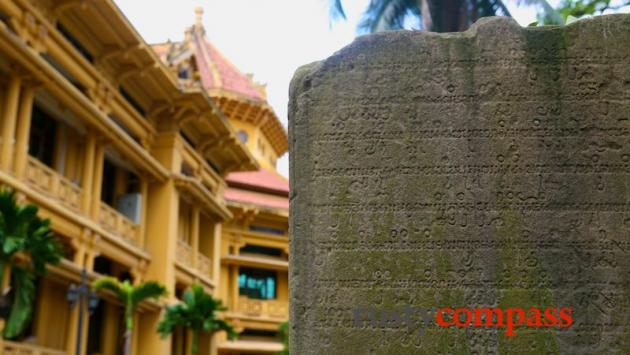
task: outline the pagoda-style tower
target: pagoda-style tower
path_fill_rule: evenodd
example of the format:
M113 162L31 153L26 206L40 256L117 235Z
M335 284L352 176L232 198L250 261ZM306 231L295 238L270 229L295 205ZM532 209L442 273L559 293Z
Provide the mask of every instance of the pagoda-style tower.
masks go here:
M221 270L218 282L217 294L229 308L228 317L240 333L237 341L228 341L224 337L214 339L212 349L222 354L248 354L275 353L283 348L277 337L278 326L288 318L288 180L279 174L276 169L277 159L288 151L288 135L266 99L266 86L254 82L251 75L244 75L208 41L202 22L203 9L196 8L196 23L186 30L184 40L180 42L168 42L152 46L157 54L178 77L182 88L202 88L213 100L260 166L259 170L229 173L226 177L228 186L223 194L234 218L223 225L221 249ZM199 137L190 137L201 149L227 143L214 141L198 141Z

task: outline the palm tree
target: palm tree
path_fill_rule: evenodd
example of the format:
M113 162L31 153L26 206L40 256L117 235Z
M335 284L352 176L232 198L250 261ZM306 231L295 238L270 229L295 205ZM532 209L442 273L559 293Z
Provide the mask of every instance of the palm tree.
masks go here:
M279 329L279 333L281 340L283 344L283 350L277 353L276 355L289 355L289 326L288 322L284 322L280 324Z
M612 4L610 0L563 0L559 5L558 11L566 18L570 16L577 18L590 15L603 14L607 11L610 12L615 12L630 7L630 0L616 1L618 2Z
M156 299L167 294L166 288L162 285L154 281L150 281L134 286L127 280L121 281L113 277L105 276L93 282L93 289L96 291L107 290L113 292L124 305L124 311L125 329L124 338L125 342L124 347L124 354L129 355L131 352L131 339L133 328L133 317L138 305L143 301L151 298Z
M191 288L184 293L182 302L167 307L163 318L158 325L157 330L163 337L167 337L174 331L177 326L181 326L191 329L193 333L192 347L191 351L192 355L196 355L198 350L198 339L201 332L213 333L217 331L223 330L227 332L230 338L234 338L236 334L232 326L225 321L217 317L217 312L226 310L221 301L214 298L209 294L205 292L202 286L193 283Z
M3 188L0 192L0 285L4 285L6 277L10 277L14 286L12 303L10 299L9 289L3 290L0 299L1 315L6 321L2 336L9 339L19 336L29 323L33 312L33 304L36 292L35 278L46 274L46 264L58 264L63 256L61 246L54 236L50 228L50 220L38 217L38 206L31 204L19 205L16 200L15 191Z
M423 30L438 32L454 32L466 30L469 26L481 17L498 15L511 16L505 2L500 0L371 0L358 26L358 32L367 33L404 28L406 21L413 18L420 19ZM541 16L548 18L550 22L556 21L561 24L562 19L546 0L515 0L518 5L538 6L542 13ZM346 17L343 7L342 0L331 0L330 4L331 14L331 19L345 19Z

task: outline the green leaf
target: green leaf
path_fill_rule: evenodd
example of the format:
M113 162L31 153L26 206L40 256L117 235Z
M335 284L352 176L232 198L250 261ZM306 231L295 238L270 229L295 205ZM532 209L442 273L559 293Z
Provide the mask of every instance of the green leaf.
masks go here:
M3 247L3 252L8 255L12 255L21 250L24 244L24 240L23 238L13 237L7 237L4 242Z
M152 298L157 299L160 297L167 295L167 291L165 287L159 283L154 281L148 281L133 288L131 292L131 304L135 306L144 300Z
M33 306L36 290L33 274L21 267L14 267L12 270L12 277L15 287L15 299L8 319L3 332L4 338L11 339L18 337L27 327L31 319L33 311Z
M184 292L182 301L175 305L167 306L166 311L157 328L158 332L164 337L172 333L177 326L185 327L197 332L215 332L221 330L225 330L231 337L236 334L231 326L223 320L217 318L217 312L224 309L221 304L221 301L213 298L210 294L206 293L203 287L197 284L193 284L191 288Z

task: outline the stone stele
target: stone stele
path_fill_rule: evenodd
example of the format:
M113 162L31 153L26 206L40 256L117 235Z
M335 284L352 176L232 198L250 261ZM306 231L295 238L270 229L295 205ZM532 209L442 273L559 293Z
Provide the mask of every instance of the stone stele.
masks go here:
M363 36L325 60L299 68L292 82L290 92L291 269L290 353L294 354L481 354L630 353L630 57L630 15L613 15L584 20L562 27L523 28L508 18L484 18L466 32L449 34L396 31ZM435 321L436 308L524 308L528 322L514 329L515 336L507 336L506 327L439 327ZM532 307L540 309L570 307L573 325L535 328L540 321ZM468 314L461 312L459 322L464 325Z

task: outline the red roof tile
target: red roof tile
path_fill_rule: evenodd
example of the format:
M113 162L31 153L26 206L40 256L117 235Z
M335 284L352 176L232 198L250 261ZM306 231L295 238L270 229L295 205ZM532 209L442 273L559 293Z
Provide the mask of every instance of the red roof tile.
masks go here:
M213 46L202 33L195 33L194 37L195 47L195 57L203 85L207 90L216 89L222 89L234 93L242 95L250 99L260 101L264 101L265 99L261 92L256 89L249 77L243 74Z
M267 191L279 193L287 196L289 192L289 183L287 179L272 171L262 168L256 171L238 172L229 173L226 180L230 186L245 187L252 190Z
M232 187L227 187L224 193L225 198L230 201L248 203L272 208L285 209L289 209L289 199L285 196L281 196L264 193Z

